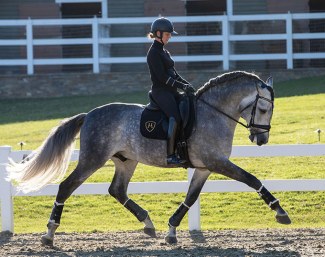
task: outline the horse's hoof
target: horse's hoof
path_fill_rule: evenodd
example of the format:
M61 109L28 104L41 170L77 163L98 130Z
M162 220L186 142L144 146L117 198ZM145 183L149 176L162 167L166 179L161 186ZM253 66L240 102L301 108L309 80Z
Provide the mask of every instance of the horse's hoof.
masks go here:
M47 235L43 235L41 238L42 245L47 246L53 247L53 239L49 238Z
M165 240L168 244L176 244L177 242L177 238L175 237L167 236L166 235Z
M144 228L144 233L148 235L153 238L154 238L158 237L156 235L155 228Z
M285 225L291 224L291 221L288 215L287 214L283 215L278 215L278 214L275 216L278 223L283 224L287 224Z

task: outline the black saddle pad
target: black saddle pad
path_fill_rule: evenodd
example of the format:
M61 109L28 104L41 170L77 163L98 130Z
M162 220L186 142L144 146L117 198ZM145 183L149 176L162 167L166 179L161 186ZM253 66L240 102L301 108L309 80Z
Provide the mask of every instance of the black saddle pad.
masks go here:
M151 102L143 111L141 117L140 124L140 128L141 134L145 137L153 139L157 139L166 140L168 135L168 119L166 115L160 110L158 106ZM180 112L182 119L181 133L178 135L182 135L182 139L185 140L190 137L192 132L195 120L195 115L194 96L189 97L183 96L182 100L179 103Z
M143 136L148 138L155 139L166 140L168 135L168 121L166 115L160 110L152 110L145 108L142 113L141 117L140 126L140 131Z

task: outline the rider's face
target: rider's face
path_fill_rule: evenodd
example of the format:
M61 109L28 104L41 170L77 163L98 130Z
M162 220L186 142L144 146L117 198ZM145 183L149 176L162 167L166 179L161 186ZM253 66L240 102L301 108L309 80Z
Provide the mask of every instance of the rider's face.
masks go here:
M163 36L162 40L164 44L167 44L172 35L170 34L172 33L167 32L163 32Z
M163 44L164 44L166 45L171 37L172 35L171 33L167 32L163 32L162 40ZM159 32L158 30L157 35L160 36L160 31Z

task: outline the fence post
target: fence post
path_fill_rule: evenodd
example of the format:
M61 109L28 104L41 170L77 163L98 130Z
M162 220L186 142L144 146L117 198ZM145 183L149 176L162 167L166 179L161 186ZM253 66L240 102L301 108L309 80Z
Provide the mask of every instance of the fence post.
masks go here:
M109 0L102 0L101 3L102 18L107 18L108 16L108 5L107 1Z
M26 28L26 37L27 43L26 47L27 63L27 71L28 75L30 75L34 74L34 65L33 46L33 26L31 18L30 17L27 21Z
M287 69L293 69L293 45L292 28L292 15L289 10L287 15L286 22L286 43L287 61Z
M200 195L197 200L191 207L188 212L188 221L189 231L198 230L200 230ZM195 169L188 168L188 181L190 182L194 173Z
M11 151L11 147L9 146L0 146L0 191L1 207L2 231L4 231L8 230L12 232L14 231L13 214L12 186L10 182L6 181L5 178L7 174L6 173L6 165L8 164L9 160L9 156Z
M95 73L99 73L99 39L98 26L99 26L97 17L96 15L93 19L92 24L92 31L93 49L93 72Z
M223 64L223 70L229 70L229 47L230 43L229 38L229 22L228 15L223 15L222 24L222 37L223 35L222 46Z
M228 16L232 16L233 14L233 0L227 0L227 4L226 2L227 8L226 6L227 10L227 14Z

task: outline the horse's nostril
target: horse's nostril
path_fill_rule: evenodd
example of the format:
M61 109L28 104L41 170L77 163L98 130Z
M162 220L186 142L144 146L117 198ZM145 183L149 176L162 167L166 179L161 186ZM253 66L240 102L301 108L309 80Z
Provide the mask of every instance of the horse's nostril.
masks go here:
M261 138L257 140L257 145L262 146L260 145L267 144L268 140L266 137L261 137Z

